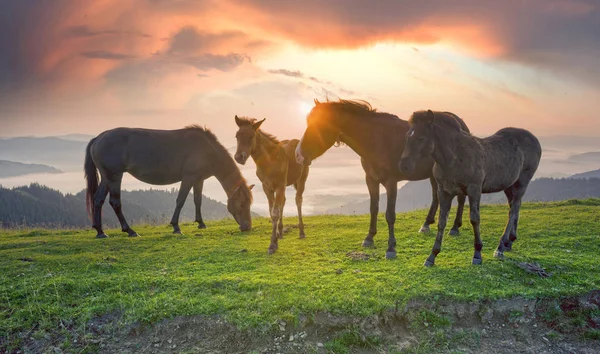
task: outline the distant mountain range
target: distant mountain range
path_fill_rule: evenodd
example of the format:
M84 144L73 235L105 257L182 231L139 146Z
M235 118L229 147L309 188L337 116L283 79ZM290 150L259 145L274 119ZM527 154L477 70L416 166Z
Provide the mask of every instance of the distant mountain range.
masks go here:
M569 178L560 179L548 178L542 178L532 181L524 197L524 201L557 201L571 199L580 199L596 197L600 197L600 178L591 178L587 179ZM431 201L431 187L428 179L423 181L409 182L400 189L397 194L396 211L403 212L425 208L429 208ZM346 204L339 207L330 209L325 212L327 214L338 214L357 215L369 213L370 207L369 198L362 201ZM482 195L482 203L487 204L506 203L506 198L503 192L498 193ZM379 208L379 212L384 212L386 207L387 197L385 193L380 195ZM453 203L456 205L456 198Z
M31 137L23 137L19 138L0 139L0 159L24 163L45 164L51 165L61 169L80 169L83 164L85 149L87 142L63 139L55 137L47 137L43 138Z
M580 179L583 178L600 178L600 169L596 170L595 170L577 174L571 176L570 178Z
M600 151L596 152L589 152L578 154L573 155L568 158L569 161L583 163L596 163L600 164Z
M87 214L85 204L85 195L83 191L76 194L63 194L57 191L38 184L10 189L0 187L0 226L5 228L16 227L79 228L88 228L92 226ZM138 190L136 191L122 191L122 197L123 211L129 223L133 226L137 224L143 224L168 225L175 207L175 202L178 191L150 190ZM202 210L203 220L210 220L221 219L231 217L225 204L203 196ZM180 222L195 221L195 208L192 195L190 194L181 213ZM103 207L103 222L108 227L115 228L120 227L117 219L107 200Z
M4 160L0 160L0 178L14 177L19 176L30 174L41 173L61 173L61 171L53 167L45 165L39 164L25 164L23 163Z

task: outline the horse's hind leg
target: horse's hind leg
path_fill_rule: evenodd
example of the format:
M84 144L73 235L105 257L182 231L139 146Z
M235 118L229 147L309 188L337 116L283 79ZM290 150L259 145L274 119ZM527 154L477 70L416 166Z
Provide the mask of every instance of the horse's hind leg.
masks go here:
M370 247L374 246L374 242L373 238L377 233L377 218L379 210L379 183L372 177L367 172L365 178L369 193L370 197L370 223L368 235L367 235L362 244L363 247Z
M423 233L430 233L430 225L435 222L435 215L437 211L439 202L437 192L437 183L432 175L430 178L430 182L432 189L432 199L428 214L426 220L418 232Z
M108 189L110 193L110 198L109 202L113 209L121 225L123 232L127 232L130 237L135 237L139 235L132 229L131 229L126 220L122 211L122 207L120 195L121 193L121 188L122 174L118 175L112 175L113 179L108 181Z
M105 238L109 237L104 233L102 226L102 222L101 218L102 214L102 208L109 190L108 189L108 184L107 180L103 176L98 188L93 198L94 207L93 224L93 228L97 230L97 234L96 238Z
M201 229L207 228L203 220L201 212L202 198L202 193L204 180L201 179L195 183L193 187L193 191L195 208L195 216L196 214L195 220L198 224L198 228Z
M498 248L494 253L494 256L498 258L503 258L505 251L512 251L512 244L517 238L517 230L521 201L529 182L523 183L517 181L514 185L508 188L504 191L507 197L510 208L508 221L504 232L500 240Z
M459 229L462 225L462 220L464 208L466 197L465 195L459 195L457 196L458 206L457 211L453 227L452 228L449 232L449 235L459 235L460 232Z
M308 175L308 171L309 171L308 167L305 167L302 174L300 178L294 185L296 189L296 195L295 199L297 207L298 213L298 217L299 225L298 223L299 233L299 238L302 239L306 238L302 216L302 211L303 193L305 189L305 186Z
M174 231L172 232L175 234L181 234L180 228L178 224L180 213L185 203L187 197L193 185L193 181L188 179L183 179L181 183L179 192L176 201L176 205L175 210L170 223L173 227Z

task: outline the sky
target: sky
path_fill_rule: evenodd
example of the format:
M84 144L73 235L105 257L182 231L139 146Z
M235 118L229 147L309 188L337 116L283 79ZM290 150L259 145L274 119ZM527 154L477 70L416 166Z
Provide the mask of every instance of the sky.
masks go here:
M506 126L524 127L540 135L600 135L597 105L600 98L600 0L509 0L501 1L455 0L404 1L398 0L306 0L302 2L277 0L3 0L0 6L0 137L31 135L42 136L75 133L94 134L119 126L174 129L193 123L210 127L227 146L235 142L234 114L267 119L262 128L283 138L301 137L314 98L366 99L378 110L393 113L403 118L420 109L449 110L461 116L476 135L484 136Z

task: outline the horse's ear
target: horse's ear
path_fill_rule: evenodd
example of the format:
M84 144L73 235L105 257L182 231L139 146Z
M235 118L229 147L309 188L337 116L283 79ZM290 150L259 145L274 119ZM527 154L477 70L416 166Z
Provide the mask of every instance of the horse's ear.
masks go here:
M267 119L265 117L264 119L252 124L252 126L254 130L258 130L263 122Z
M252 190L254 188L255 184L250 184L252 185L248 186L249 190Z
M316 106L320 104L320 101L319 103L318 98L317 100L315 97L314 102Z
M433 123L435 117L433 111L429 110L427 112L428 123L431 124Z
M238 127L241 127L242 122L240 118L236 115L235 116L235 121Z

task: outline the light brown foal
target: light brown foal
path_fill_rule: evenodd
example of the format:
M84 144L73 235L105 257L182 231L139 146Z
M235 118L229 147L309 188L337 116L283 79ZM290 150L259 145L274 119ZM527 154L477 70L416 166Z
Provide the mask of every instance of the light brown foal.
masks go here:
M294 156L299 140L295 139L279 141L276 137L259 129L266 118L260 121L253 118L242 118L235 115L235 121L239 129L236 134L237 148L235 155L235 160L242 165L246 163L247 159L251 156L257 167L257 176L261 180L264 191L268 199L270 214L272 222L272 235L268 253L272 254L278 250L278 238L283 238L283 209L286 201L285 190L287 186L294 185L296 192L296 201L299 222L298 226L300 239L305 238L304 226L302 218L302 197L309 171L308 167L297 163Z

